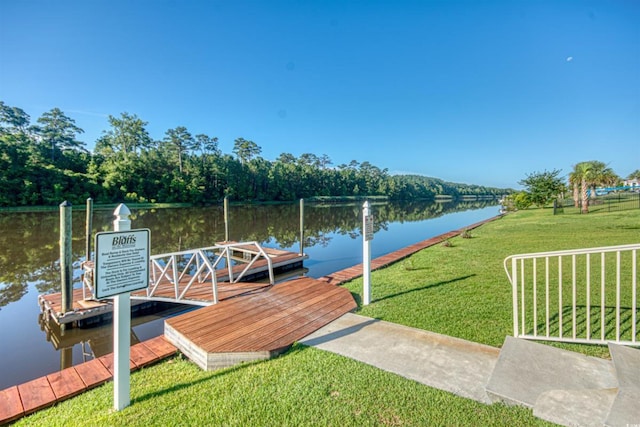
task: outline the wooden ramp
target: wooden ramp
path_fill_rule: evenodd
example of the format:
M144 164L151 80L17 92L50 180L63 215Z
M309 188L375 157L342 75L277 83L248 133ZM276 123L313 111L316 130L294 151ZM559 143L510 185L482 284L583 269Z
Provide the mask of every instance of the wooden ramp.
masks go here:
M295 342L357 307L356 303L348 290L310 278L305 277L278 284L263 292L224 301L218 304L206 307L165 320L165 338L179 349L185 355L204 370L212 370L230 366L243 362L270 358L286 350Z

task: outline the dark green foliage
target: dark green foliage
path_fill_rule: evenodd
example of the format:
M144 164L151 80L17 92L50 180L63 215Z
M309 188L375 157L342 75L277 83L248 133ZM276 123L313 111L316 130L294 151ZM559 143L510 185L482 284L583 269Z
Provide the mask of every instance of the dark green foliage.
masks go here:
M507 211L521 210L529 208L532 204L531 195L528 191L521 191L516 193L512 194L504 198L503 205Z
M564 179L558 176L561 171L555 169L551 171L535 172L530 174L524 179L519 182L520 185L523 185L529 194L529 200L534 204L540 207L544 207L546 205L552 200L563 193L565 190Z
M41 139L41 143L50 148L51 158L52 163L55 161L56 153L62 151L83 149L84 144L76 139L76 135L85 131L75 125L75 121L67 116L58 108L53 108L52 110L43 114L37 121L41 125L33 129Z
M356 161L332 167L328 156L305 153L297 157L285 152L272 162L260 157L261 149L255 142L239 137L234 142L233 155L222 153L218 147L218 139L204 134L193 136L182 126L167 130L163 141L153 141L146 129L147 123L134 114L122 113L119 117L109 116L109 129L96 141L94 153L88 153L74 136L83 131L57 107L38 119L39 127L29 127L29 116L22 110L0 104L0 206L56 205L65 200L81 204L89 196L97 203L142 202L190 203L200 205L218 203L226 196L235 201L292 201L304 198L384 197L395 200L432 200L438 195L457 197L488 195L498 197L511 190L445 182L439 179L415 175L394 175L367 162Z

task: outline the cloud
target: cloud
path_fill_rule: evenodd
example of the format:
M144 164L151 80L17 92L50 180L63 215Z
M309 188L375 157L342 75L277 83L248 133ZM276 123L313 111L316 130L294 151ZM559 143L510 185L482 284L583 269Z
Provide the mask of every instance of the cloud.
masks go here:
M83 110L78 110L68 109L67 112L72 113L86 115L97 117L103 117L105 118L109 116L108 114L101 113Z

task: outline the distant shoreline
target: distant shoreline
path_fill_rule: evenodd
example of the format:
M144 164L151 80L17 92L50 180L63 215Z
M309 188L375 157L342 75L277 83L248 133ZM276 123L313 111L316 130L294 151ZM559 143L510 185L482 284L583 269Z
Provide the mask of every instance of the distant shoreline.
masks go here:
M315 204L328 203L354 203L363 202L367 200L373 203L384 203L398 201L409 201L392 199L386 196L341 196L337 197L325 196L317 196L303 199L305 203ZM137 209L158 209L200 207L222 206L223 201L204 205L199 205L191 203L148 203L122 202L130 208ZM462 195L458 196L444 195L437 195L430 201L437 202L487 200L499 199L499 196L489 195ZM25 212L49 212L58 210L60 206L26 206L0 207L0 213ZM230 205L236 206L249 205L259 205L290 204L299 203L299 199L294 201L229 201ZM115 209L120 203L93 204L93 210L102 210ZM81 211L86 210L86 204L75 204L72 209ZM428 200L426 199L416 199L410 201L421 200Z

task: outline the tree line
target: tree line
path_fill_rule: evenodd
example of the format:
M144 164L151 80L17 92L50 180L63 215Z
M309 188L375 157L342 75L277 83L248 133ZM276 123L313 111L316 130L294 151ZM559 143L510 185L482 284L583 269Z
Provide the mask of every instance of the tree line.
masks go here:
M220 151L218 138L205 134L192 135L184 125L168 129L161 140L152 138L146 129L147 123L134 114L125 113L108 117L109 128L98 139L92 152L77 138L84 132L73 120L57 107L45 112L32 125L30 116L23 110L0 101L0 206L26 206L59 204L63 199L82 204L89 196L99 203L135 202L186 203L201 205L218 203L225 197L237 201L291 201L303 198L325 197L329 198L382 196L394 200L434 199L438 195L447 195L455 198L470 195L487 195L500 196L512 190L449 182L419 175L394 175L366 161L333 166L329 156L305 153L297 157L289 153L282 153L273 162L260 156L262 149L256 142L240 137L234 140L232 154Z

